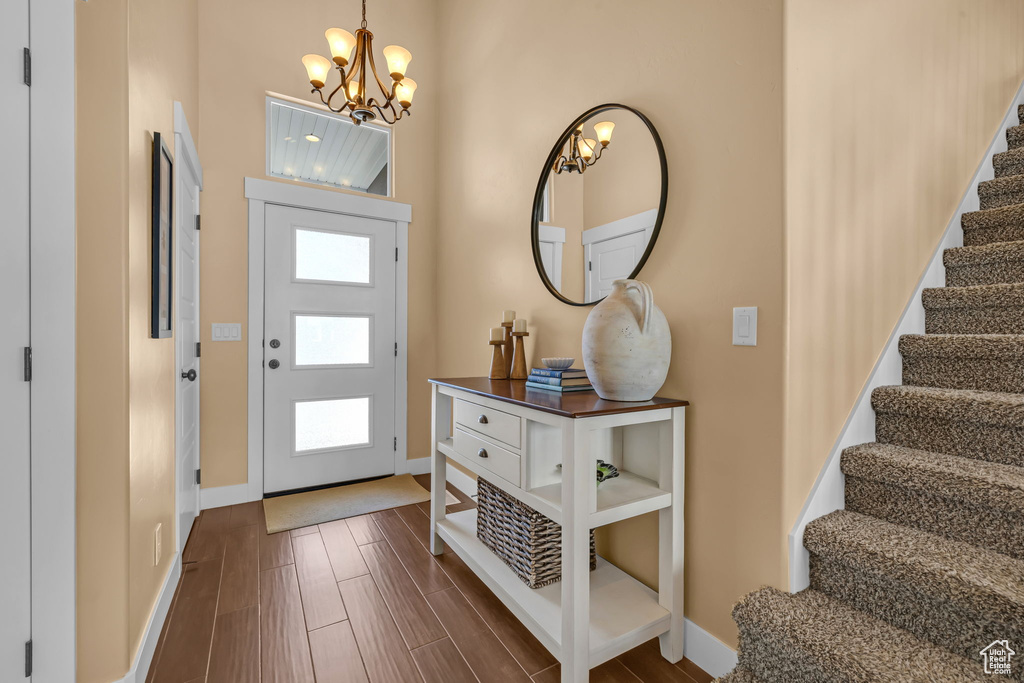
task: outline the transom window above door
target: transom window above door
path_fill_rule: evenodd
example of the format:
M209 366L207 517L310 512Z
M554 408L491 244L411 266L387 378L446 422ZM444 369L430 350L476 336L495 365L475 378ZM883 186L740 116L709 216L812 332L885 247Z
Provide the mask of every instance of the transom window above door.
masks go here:
M266 100L267 175L274 177L302 181L383 196L391 196L391 129L369 123L356 127L348 117L335 115L323 110L268 96Z

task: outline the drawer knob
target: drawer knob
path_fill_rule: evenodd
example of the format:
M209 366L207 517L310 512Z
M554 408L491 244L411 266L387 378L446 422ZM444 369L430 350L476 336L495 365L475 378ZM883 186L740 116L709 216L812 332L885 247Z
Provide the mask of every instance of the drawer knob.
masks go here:
M482 415L478 416L478 423L481 424L488 424L488 420L486 416L487 415Z
M488 456L486 449L482 448L480 448L477 453L478 457L485 458L489 457Z

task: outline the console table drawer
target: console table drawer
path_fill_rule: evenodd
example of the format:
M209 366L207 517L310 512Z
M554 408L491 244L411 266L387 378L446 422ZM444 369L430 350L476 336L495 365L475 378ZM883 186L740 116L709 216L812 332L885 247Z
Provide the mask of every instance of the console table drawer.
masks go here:
M521 444L521 418L517 416L457 398L455 402L455 421L457 425L500 441L514 448L519 448Z
M520 456L484 440L457 427L454 436L454 449L460 455L480 466L494 473L515 486L520 485Z

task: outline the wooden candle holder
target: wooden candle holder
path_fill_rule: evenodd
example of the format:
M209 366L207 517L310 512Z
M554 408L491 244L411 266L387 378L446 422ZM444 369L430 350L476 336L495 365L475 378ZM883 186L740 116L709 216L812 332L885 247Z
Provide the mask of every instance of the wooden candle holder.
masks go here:
M513 322L504 322L500 324L504 331L503 351L504 357L504 364L505 378L510 377L513 361L513 341L511 337L511 331L513 326Z
M525 347L523 337L529 336L529 332L511 332L511 336L515 338L510 378L514 380L526 380L528 377L525 355Z
M489 378L493 380L500 379L508 379L508 374L505 368L506 364L503 353L504 341L489 341L490 345L493 347Z

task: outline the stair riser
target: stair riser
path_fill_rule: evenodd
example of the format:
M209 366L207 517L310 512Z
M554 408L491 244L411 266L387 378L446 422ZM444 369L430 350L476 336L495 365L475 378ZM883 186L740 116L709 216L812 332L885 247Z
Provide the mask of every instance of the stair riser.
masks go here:
M1024 130L1020 127L1016 127L1008 129L1007 128L1006 137L1009 149L1015 149L1024 146Z
M1016 157L1002 157L998 155L992 159L996 178L1020 175L1024 174L1024 159Z
M1004 225L998 226L964 230L964 246L981 246L994 243L1020 241L1024 240L1024 225Z
M981 424L973 422L949 421L910 416L894 413L876 412L876 441L922 450L1024 467L1024 429Z
M1024 515L1012 513L918 490L852 476L845 476L845 509L971 544L1024 560Z
M1007 284L1024 283L1024 261L1004 261L1005 262L968 265L946 267L946 287L962 287L978 285Z
M1024 615L1011 615L1011 620L1001 622L993 620L991 606L958 604L927 593L915 585L910 577L900 580L848 567L812 554L810 563L811 587L847 603L853 607L867 613L971 660L977 660L979 651L994 640L1006 638L1013 642L1024 642ZM1024 680L1024 669L1015 666L1013 680Z
M1000 307L998 308L960 308L926 309L925 330L927 334L1024 334L1024 307Z
M902 376L904 385L1011 393L1024 393L1024 360L975 358L922 357L906 356L903 359L903 372Z
M817 664L814 658L794 647L792 643L772 632L768 632L757 626L748 626L738 619L739 631L739 665L744 667L760 680L768 682L807 683L859 683L860 679L855 675L848 675L834 667L830 670L826 670Z
M1018 186L1011 189L1005 189L999 190L987 188L985 185L979 185L979 191L980 206L981 210L993 209L1018 204L1024 203L1024 182Z

